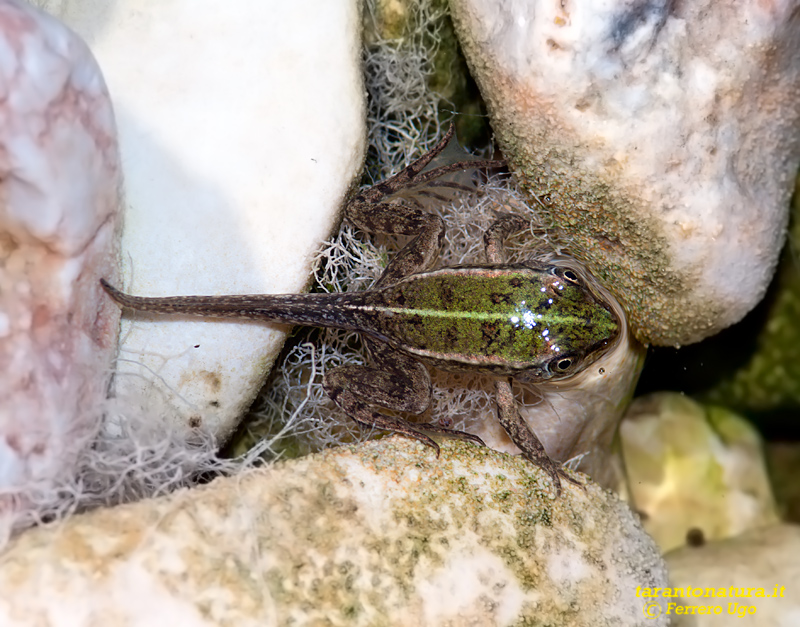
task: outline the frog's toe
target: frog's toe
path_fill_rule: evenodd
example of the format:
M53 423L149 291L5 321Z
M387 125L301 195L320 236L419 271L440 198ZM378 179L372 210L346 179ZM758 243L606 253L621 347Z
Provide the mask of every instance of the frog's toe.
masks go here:
M558 471L559 476L564 478L573 484L579 486L585 490L585 484L581 481L573 477L562 468L559 466Z
M557 497L561 497L562 489L560 478L560 469L555 467L542 467L550 476L556 489L556 493Z
M553 460L548 456L532 459L528 457L531 462L535 464L547 473L551 478L556 489L557 496L561 496L562 490L561 478L565 479L571 483L583 487L583 483L569 475L561 466L559 463Z
M483 447L487 447L484 441L479 437L475 435L466 432L462 432L462 438L470 441L478 445Z
M425 434L415 429L409 427L406 429L401 430L397 429L393 429L394 432L416 440L429 447L434 449L437 459L440 455L440 447L434 440Z
M485 447L486 445L480 437L466 432L448 428L432 423L425 423L427 424L418 425L420 429L425 431L472 442L473 443Z

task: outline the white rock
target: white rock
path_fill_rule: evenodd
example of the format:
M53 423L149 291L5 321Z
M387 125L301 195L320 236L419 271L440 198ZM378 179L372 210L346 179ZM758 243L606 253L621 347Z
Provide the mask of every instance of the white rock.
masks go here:
M539 624L585 626L641 624L642 600L635 595L637 586L665 586L667 577L656 548L625 504L591 483L585 489L567 484L562 496L555 500L549 478L525 461L462 443L445 441L439 460L429 448L403 438L391 438L287 462L163 498L77 516L57 526L31 530L14 541L0 562L0 622L4 627L100 624L104 626L170 624L185 627L216 624L258 625L319 624L429 626Z
M70 470L80 449L95 432L114 354L119 313L100 288L97 280L104 274L115 277L114 231L119 199L119 166L112 109L101 74L86 45L60 23L23 2L1 0L0 5L0 253L0 501L0 546L8 529L36 496L46 492Z
M669 568L671 588L692 589L692 595L681 595L671 600L686 609L673 609L670 617L676 627L701 627L728 624L755 625L759 627L788 627L800 624L800 527L793 525L776 525L762 528L737 537L712 543L702 547L686 547L670 552L665 557ZM720 615L698 614L699 607L719 607ZM706 589L713 589L714 595L705 595ZM667 611L667 598L660 604Z
M128 204L122 241L125 290L140 295L287 293L302 291L308 283L311 260L318 244L334 230L342 202L360 172L365 146L364 95L360 64L360 14L358 1L297 3L274 0L255 3L185 0L161 3L134 0L100 4L89 0L41 1L86 39L104 69L117 111ZM116 392L132 402L159 407L162 400L146 400L164 394L172 407L171 418L179 428L203 426L224 439L251 402L282 345L286 328L249 322L203 321L132 314L123 322Z
M583 260L623 304L639 340L670 346L698 341L741 319L761 299L772 275L783 240L789 202L800 157L799 113L800 67L798 0L737 2L698 1L541 3L534 0L455 0L450 4L465 53L487 103L502 151L530 193L549 196L548 212L569 251Z

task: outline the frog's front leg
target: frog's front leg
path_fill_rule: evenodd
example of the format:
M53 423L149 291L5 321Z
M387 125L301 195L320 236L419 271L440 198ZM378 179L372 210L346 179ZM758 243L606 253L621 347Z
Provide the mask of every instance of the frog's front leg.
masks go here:
M561 487L560 476L577 485L583 485L565 472L559 463L552 460L538 438L523 419L513 395L510 381L506 379L498 379L495 384L495 390L499 421L510 438L521 451L524 457L538 466L551 476L557 491L557 495L561 495Z
M522 417L514 397L509 379L498 379L495 384L496 399L498 410L498 419L509 437L522 452L524 457L546 471L551 476L557 491L557 495L561 494L560 476L577 485L582 485L565 472L558 463L551 459L540 441ZM501 264L505 262L504 241L507 236L528 227L528 223L518 216L503 213L486 231L484 238L486 257L490 264Z
M323 386L325 391L338 407L358 424L399 433L418 440L436 450L438 456L440 447L423 432L432 432L468 440L484 446L483 441L478 437L464 432L448 429L432 424L415 424L398 417L385 415L374 409L376 405L390 410L420 415L429 406L431 397L431 382L429 374L424 365L412 358L396 351L388 345L371 340L365 340L368 345L372 366L345 366L333 369L324 376Z

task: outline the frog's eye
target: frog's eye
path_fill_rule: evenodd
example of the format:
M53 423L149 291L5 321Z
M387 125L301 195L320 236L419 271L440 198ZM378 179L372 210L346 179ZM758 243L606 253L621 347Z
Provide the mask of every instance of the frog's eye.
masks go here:
M567 268L562 268L556 267L553 272L560 278L565 281L576 285L580 285L581 283L580 277L578 275L574 270Z
M565 376L577 370L580 364L580 358L576 355L562 355L551 360L548 365L549 369L553 376Z
M572 366L573 362L572 358L567 357L558 360L555 364L555 370L560 372L564 372L568 371Z

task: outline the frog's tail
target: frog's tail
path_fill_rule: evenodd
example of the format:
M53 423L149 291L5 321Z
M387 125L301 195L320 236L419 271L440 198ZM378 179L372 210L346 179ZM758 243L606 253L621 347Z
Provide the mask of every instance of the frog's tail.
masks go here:
M246 319L286 324L349 329L358 331L363 329L357 321L358 316L353 314L364 307L363 296L359 293L337 293L273 295L269 294L248 295L211 296L140 297L127 294L110 285L104 278L99 281L105 290L119 305L138 311L165 314Z

